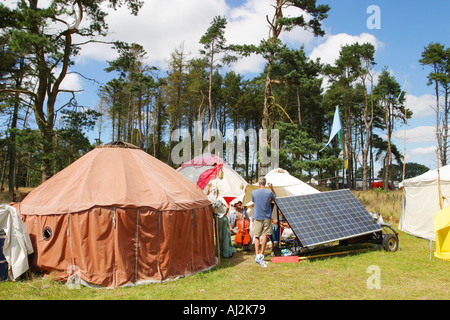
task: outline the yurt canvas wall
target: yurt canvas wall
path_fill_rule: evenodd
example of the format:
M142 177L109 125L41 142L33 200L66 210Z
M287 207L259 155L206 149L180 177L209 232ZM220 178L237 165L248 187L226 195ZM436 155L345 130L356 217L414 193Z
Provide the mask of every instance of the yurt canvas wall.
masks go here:
M137 148L110 146L96 148L36 188L20 203L19 210L32 240L35 251L32 266L44 272L58 271L64 276L69 276L76 270L84 283L112 288L125 285L163 281L209 269L217 264L214 249L213 221L210 202L201 190L172 168Z

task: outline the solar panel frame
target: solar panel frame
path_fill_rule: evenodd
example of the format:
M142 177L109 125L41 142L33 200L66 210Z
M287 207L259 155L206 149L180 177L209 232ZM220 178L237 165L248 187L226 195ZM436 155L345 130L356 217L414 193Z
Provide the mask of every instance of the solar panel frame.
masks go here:
M338 190L304 195L281 197L275 199L275 203L288 222L297 238L303 247L313 246L356 237L382 231L380 226L357 199L349 189Z

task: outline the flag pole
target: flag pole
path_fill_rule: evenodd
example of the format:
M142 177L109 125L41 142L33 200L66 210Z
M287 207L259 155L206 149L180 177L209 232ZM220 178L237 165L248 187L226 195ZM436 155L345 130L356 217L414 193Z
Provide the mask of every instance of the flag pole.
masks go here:
M344 163L344 168L345 178L344 176L343 179L344 182L344 177L345 179L347 183L347 187L349 187L348 174L348 161L347 156L345 143L346 143L344 132L344 131L341 127L341 136L342 142L341 140L343 153Z
M219 225L218 216L218 212L216 212L215 215L216 215L215 220L216 218L216 230L217 234L216 238L218 253L218 262L220 266L220 243L219 232L219 228L218 223ZM217 202L218 196L218 164L219 166L218 162L217 149L216 151L216 183L215 198L215 202Z
M344 132L340 118L340 116L339 115L339 119L340 125L339 123L340 128L339 135L340 140L343 153L344 165L343 184L343 188L344 186L344 181L348 182L347 183L347 187L349 186L348 177L348 161L346 151L346 147L345 142L346 144ZM336 110L336 112L339 112L339 109L337 105Z
M407 103L408 85L408 78L406 81L406 92L405 99L404 118L404 146L403 165L403 184L405 179L406 161L406 131L407 113Z
M407 101L408 83L408 79L406 79L406 91L405 98L404 119L404 142L403 163L402 184L403 191L402 189L402 197L401 214L399 224L399 228L402 228L403 214L404 216L405 208L405 187L404 183L405 183L406 162L406 136L407 116ZM401 94L402 93L400 93L399 98Z

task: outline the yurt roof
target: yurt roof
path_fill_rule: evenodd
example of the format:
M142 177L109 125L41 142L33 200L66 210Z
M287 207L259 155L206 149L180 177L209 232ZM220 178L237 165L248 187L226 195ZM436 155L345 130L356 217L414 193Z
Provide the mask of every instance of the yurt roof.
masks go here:
M200 188L185 178L174 169L133 145L120 142L100 146L91 151L34 189L20 204L20 213L24 215L47 215L79 212L97 206L134 207L149 207L155 210L183 210L203 207L211 203Z

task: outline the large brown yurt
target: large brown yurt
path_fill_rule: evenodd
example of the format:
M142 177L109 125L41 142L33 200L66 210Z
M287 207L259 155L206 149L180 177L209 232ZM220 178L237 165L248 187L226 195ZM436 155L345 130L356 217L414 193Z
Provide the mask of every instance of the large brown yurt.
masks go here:
M110 143L96 148L79 159L29 193L23 201L17 206L31 238L35 252L32 259L32 267L47 274L53 271L68 276L76 270L83 283L112 288L120 286L163 281L192 274L209 269L217 264L214 247L214 235L211 203L201 189L172 168L138 148L124 143Z

